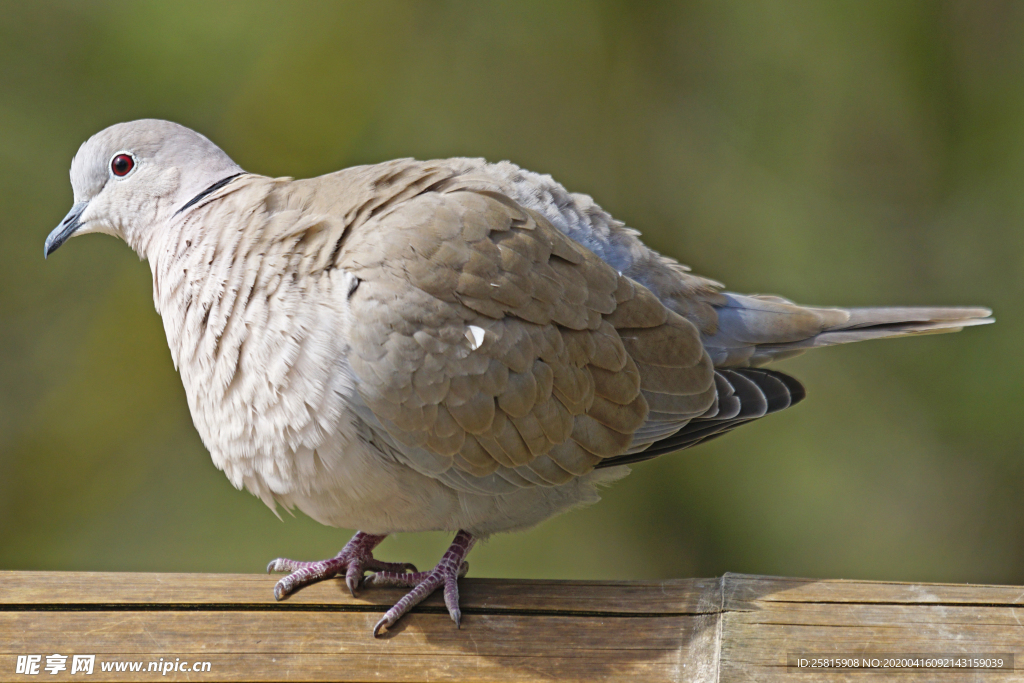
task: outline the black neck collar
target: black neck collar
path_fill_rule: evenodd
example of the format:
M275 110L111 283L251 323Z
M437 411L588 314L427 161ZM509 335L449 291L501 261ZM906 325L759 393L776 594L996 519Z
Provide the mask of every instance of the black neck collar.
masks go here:
M237 173L220 180L214 183L198 194L190 200L183 206L175 212L175 216L194 205L212 193L228 184L235 179L244 173Z

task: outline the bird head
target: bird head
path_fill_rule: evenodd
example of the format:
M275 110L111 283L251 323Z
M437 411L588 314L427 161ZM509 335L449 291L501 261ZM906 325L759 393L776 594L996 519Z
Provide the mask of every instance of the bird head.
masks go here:
M204 136L176 123L147 119L113 125L94 135L82 145L72 161L70 175L74 196L74 205L62 222L47 236L43 256L48 256L72 236L90 233L102 233L121 237L142 257L146 257L146 248L160 227L195 196L215 183L243 171L229 156Z

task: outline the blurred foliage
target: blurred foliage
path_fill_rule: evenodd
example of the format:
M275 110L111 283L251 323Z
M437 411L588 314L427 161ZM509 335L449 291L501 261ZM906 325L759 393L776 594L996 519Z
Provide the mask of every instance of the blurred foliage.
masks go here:
M258 572L272 556L319 558L334 554L350 533L286 515L283 522L215 470L195 431L150 298L150 273L121 242L96 236L74 241L44 263L42 241L71 205L68 164L81 141L111 123L145 117L168 118L200 130L252 172L303 177L396 157L483 156L554 175L643 232L649 244L741 292L775 292L808 304L980 304L994 307L999 324L963 333L822 350L781 365L809 386L807 403L705 446L640 465L596 506L562 516L526 533L495 537L472 554L473 575L596 578L709 576L729 571L827 577L1024 583L1024 526L1022 437L1024 229L1024 4L1012 0L777 2L288 2L212 3L44 2L0 4L0 568ZM396 536L382 547L382 557L433 565L448 539L428 534Z

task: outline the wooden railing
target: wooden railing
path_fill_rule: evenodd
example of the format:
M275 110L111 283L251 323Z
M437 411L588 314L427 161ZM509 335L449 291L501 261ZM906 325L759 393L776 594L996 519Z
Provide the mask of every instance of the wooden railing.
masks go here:
M590 582L466 579L461 581L463 625L458 631L435 594L378 641L370 635L374 623L402 592L369 588L353 599L339 580L308 587L282 603L272 600L273 577L264 575L43 572L0 572L0 681L311 680L368 681L746 681L913 680L1024 680L1013 667L1013 654L1024 669L1024 588L1016 587L815 580L727 574L721 578L636 582ZM798 660L866 658L869 664L950 663L946 670L809 670ZM963 669L964 658L1004 659L1001 669ZM80 669L91 663L93 673L72 672L76 654Z

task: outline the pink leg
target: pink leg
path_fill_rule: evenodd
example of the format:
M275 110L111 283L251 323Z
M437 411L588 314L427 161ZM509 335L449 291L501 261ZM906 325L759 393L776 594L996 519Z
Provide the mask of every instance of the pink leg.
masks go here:
M304 562L281 558L271 561L267 568L267 572L292 572L275 584L274 590L275 598L280 601L300 588L335 576L344 570L347 587L354 596L365 571L385 571L399 575L407 570L416 571L416 567L408 563L392 563L377 561L372 554L372 550L387 537L368 534L360 531L356 533L336 557L322 561Z
M436 567L432 571L407 573L384 570L373 574L367 578L367 584L382 586L393 586L412 587L412 590L396 603L375 626L373 631L374 637L379 637L413 607L421 602L439 587L444 586L444 599L450 615L457 627L460 627L461 617L457 580L468 571L468 564L464 560L477 540L468 532L460 530Z

